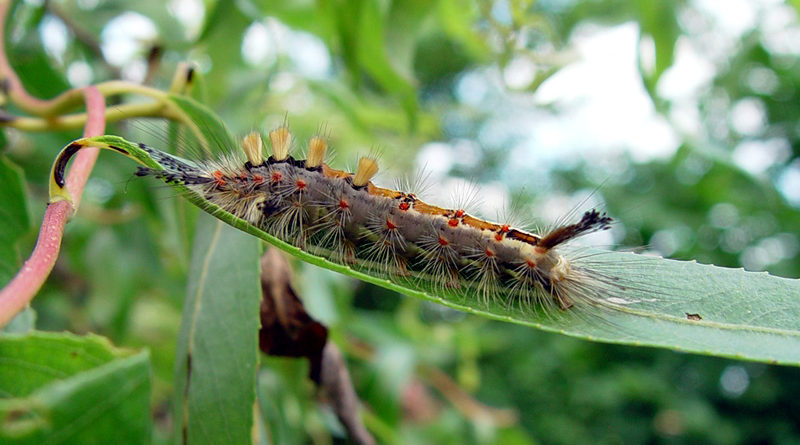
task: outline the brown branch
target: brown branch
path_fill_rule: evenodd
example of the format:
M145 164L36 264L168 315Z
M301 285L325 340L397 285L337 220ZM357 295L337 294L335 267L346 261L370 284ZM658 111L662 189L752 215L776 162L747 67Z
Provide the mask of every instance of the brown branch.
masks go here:
M422 381L435 389L457 410L465 417L473 421L482 420L489 420L498 426L506 426L514 424L518 421L518 413L511 409L490 407L480 402L462 388L449 376L438 368L420 363L417 367L417 373ZM374 355L374 349L368 344L354 339L348 342L348 353L362 360L370 360ZM418 391L419 388L411 388L411 391Z
M322 358L322 385L331 401L333 409L351 439L356 443L366 445L372 445L376 443L374 439L363 424L359 411L360 402L354 388L345 362L341 352L335 344L328 341L323 351Z

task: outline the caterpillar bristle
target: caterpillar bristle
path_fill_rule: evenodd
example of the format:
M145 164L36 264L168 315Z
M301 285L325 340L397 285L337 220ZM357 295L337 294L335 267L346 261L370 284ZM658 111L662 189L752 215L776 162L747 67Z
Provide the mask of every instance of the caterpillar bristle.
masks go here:
M274 160L279 162L284 161L288 158L291 146L292 136L288 129L285 125L269 132L269 136L273 152L272 156Z
M353 185L357 187L365 187L367 184L378 171L379 168L377 163L374 159L367 157L361 157L359 160L357 169L353 179Z
M435 277L440 289L456 289L460 287L458 280L459 275L458 273L460 256L453 246L448 237L443 232L443 227L436 228L432 223L430 229L421 236L419 244L422 250L423 264L422 273Z
M405 255L406 251L406 241L400 226L400 220L391 206L383 205L376 209L370 214L363 237L368 238L367 248L365 253L365 257L372 268L388 274L407 275Z
M315 169L320 167L324 161L328 146L326 141L317 135L309 140L308 149L308 153L306 161L306 168L311 169Z
M453 208L465 213L475 213L475 210L481 207L482 199L478 186L476 182L460 178L453 178L446 181L444 184L447 191L447 196L442 197Z
M481 242L466 256L470 261L467 267L466 274L471 277L474 288L483 302L487 305L496 301L498 291L497 291L500 272L500 265L498 261L496 245L492 245L488 242Z
M431 171L421 169L411 173L407 173L394 179L394 185L395 189L404 191L411 196L424 198L429 190L434 186L433 182L431 180Z
M262 142L261 135L256 132L251 132L242 139L242 147L251 166L261 166L264 162L262 152Z
M279 212L272 223L272 232L277 234L280 239L289 242L304 243L306 236L306 224L308 217L308 210L302 199L293 199L284 205L283 210Z

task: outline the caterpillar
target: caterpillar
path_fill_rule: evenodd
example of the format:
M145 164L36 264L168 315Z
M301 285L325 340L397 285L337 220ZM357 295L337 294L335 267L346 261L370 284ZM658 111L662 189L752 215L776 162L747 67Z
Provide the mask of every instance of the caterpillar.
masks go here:
M574 307L598 306L613 307L622 304L610 291L619 285L610 277L592 268L592 262L583 261L568 248L570 242L586 234L609 229L613 218L595 209L587 210L577 221L537 233L479 218L462 209L448 209L423 202L412 193L380 187L371 182L379 167L374 157L361 157L354 173L333 168L324 162L329 147L325 138L316 135L308 141L306 159L297 159L290 155L294 137L284 125L267 133L271 150L268 157L260 133L252 132L242 139L241 148L215 160L190 160L166 153L141 143L124 146L124 139L106 136L104 142L88 139L78 140L65 147L54 162L51 174L51 197L66 197L64 175L69 159L83 147L94 146L113 150L142 163L135 175L154 177L183 190L193 202L215 214L227 213L301 250L369 275L419 291L453 295L462 300L487 305L501 303L508 307L566 311Z

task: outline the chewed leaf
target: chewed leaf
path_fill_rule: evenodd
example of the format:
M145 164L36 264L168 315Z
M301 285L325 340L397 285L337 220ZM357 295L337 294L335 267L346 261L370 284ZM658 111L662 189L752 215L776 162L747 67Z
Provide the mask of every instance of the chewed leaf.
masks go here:
M412 280L385 273L380 262L392 261L381 248L368 252L376 262L337 260L348 253L344 251L335 252L293 241L291 236L281 239L228 210L206 196L188 182L169 175L193 163L111 135L72 143L108 148L133 158L182 192L189 201L228 224L262 239L307 262L399 292L486 317L523 324L580 338L605 342L660 347L703 354L774 363L800 365L800 281L780 278L764 274L618 252L596 251L564 252L573 256L572 274L592 273L585 282L576 281L574 292L600 296L605 305L575 309L532 310L516 303L525 295L493 294L491 298L480 298L481 290L493 284L480 281L477 286L466 290L442 285L440 281L420 273ZM572 225L579 230L593 220L603 221L604 216L587 213L581 223ZM227 180L212 176L203 180L209 182ZM389 245L395 241L388 237L382 240Z

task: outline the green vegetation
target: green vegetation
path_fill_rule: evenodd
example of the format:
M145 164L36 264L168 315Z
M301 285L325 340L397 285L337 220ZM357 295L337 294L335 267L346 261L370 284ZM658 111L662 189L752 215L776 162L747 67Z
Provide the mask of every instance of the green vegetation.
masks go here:
M386 152L382 165L400 175L427 159L441 189L454 177L476 180L486 198L514 196L528 215L567 210L589 194L620 221L610 241L623 246L642 246L674 258L768 272L788 278L798 277L800 113L796 74L800 56L790 43L799 28L796 4L768 4L721 12L703 2L407 1L385 2L205 2L203 21L193 21L189 2L139 2L133 16L126 2L47 2L41 6L15 2L6 19L5 51L28 93L48 99L92 78L109 105L105 132L166 149L203 149L185 140L214 133L213 124L177 93L186 93L215 111L235 134L279 124L286 118L300 140L326 127L341 166L376 144ZM131 162L102 152L76 215L66 227L61 254L46 284L0 339L0 438L11 443L107 443L112 425L117 443L172 442L242 443L252 436L261 443L330 443L346 436L340 421L317 397L306 360L256 354L257 242L205 215L153 181L131 179ZM368 431L381 443L792 443L800 440L797 368L690 355L667 350L589 342L461 312L296 261L294 286L310 314L329 328L328 336L344 353ZM639 326L636 339L578 331L572 335L796 364L797 281L655 259L657 278L680 288L669 298L696 303L704 318L785 330L750 336L653 323ZM49 166L61 147L80 136L82 117L51 118L79 107L82 94L69 95L59 106L44 111L14 95L7 94L0 191L0 280L8 282L32 249L46 201ZM626 61L638 64L631 91L613 89L615 68ZM111 44L127 24L135 23L136 49L126 60L124 46ZM593 79L579 75L596 52L606 54ZM197 65L193 80L183 85L179 60ZM99 83L121 75L151 86L152 90L121 83ZM113 121L136 116L161 116L164 121ZM52 42L59 29L67 30L62 48ZM618 95L609 101L589 93L606 90ZM91 336L39 332L64 330Z

